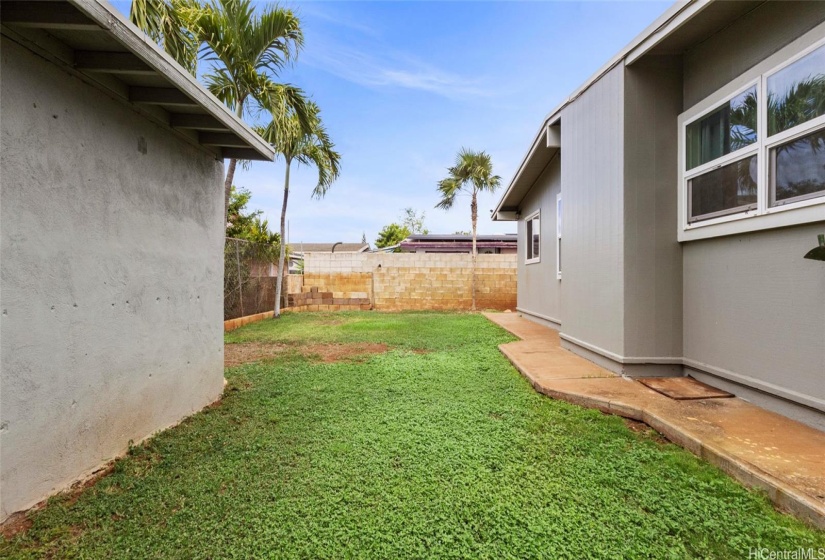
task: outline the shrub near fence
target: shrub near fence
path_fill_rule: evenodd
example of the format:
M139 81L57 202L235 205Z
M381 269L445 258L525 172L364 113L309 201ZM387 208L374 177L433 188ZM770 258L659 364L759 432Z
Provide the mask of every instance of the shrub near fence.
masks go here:
M224 261L224 320L228 320L273 310L275 298L276 270L270 261L273 248L239 239L227 238L225 242Z
M336 310L343 301L368 298L373 309L394 311L403 310L466 310L471 308L472 267L470 254L420 253L305 253L302 293L313 291L323 294L313 297L332 301L329 310ZM487 254L477 256L477 309L515 309L517 282L517 254ZM299 305L297 310L308 309L314 310L317 305ZM306 298L293 298L294 303Z

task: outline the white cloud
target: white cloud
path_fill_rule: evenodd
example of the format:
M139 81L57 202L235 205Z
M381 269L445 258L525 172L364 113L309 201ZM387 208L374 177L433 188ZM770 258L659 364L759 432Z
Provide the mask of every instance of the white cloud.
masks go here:
M357 21L346 15L340 10L334 9L329 3L324 3L322 8L322 4L313 2L303 2L297 7L296 12L303 21L305 15L310 19L316 19L340 27L356 31L368 36L376 37L380 35L378 29L362 21Z
M302 60L303 63L316 67L348 81L370 88L396 87L428 92L451 99L486 98L497 96L498 92L484 84L482 80L471 78L442 70L406 54L394 52L382 46L371 50L381 55L368 53L353 47L334 43L318 43L312 51L308 51Z

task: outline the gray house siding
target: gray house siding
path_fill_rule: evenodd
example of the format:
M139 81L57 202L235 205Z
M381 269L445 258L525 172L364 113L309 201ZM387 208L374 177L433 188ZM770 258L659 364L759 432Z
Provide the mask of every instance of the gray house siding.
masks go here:
M2 240L0 343L2 394L0 398L0 484L2 488L1 517L28 507L125 450L130 440L139 441L217 399L223 385L222 280L223 202L221 161L142 117L127 104L115 100L3 37L0 135L3 177L0 217Z
M564 109L561 116L561 180L563 195L563 274L561 299L562 333L567 343L585 343L596 349L620 355L624 350L624 308L623 304L624 282L624 196L623 192L624 102L624 66L620 63L586 91L573 103Z
M645 368L648 375L663 374L674 367L682 353L682 250L676 239L677 217L677 119L682 107L681 91L682 87L681 57L661 56L645 59L625 69L624 189L624 356L645 362L649 358L670 360L671 364Z
M519 250L518 263L518 309L552 325L557 330L561 322L560 297L561 281L557 279L556 212L556 197L561 192L560 159L557 155L537 180L534 186L524 199L521 206L521 218L518 223ZM527 244L525 218L531 215L537 210L541 211L541 230L540 263L525 264Z
M759 211L747 219L720 220L682 229L681 141L681 122L707 100L731 93L825 37L825 2L769 2L743 13L742 5L718 4L700 17L686 18L668 31L669 22L678 21L679 5L616 59L621 61L586 84L545 120L543 128L561 126L561 190L564 194L563 279L559 284L562 345L608 368L629 375L690 375L798 420L825 429L825 270L820 263L802 258L825 230L825 206L813 203L766 213L761 197ZM540 294L556 282L554 271L541 269L529 276L529 287L519 287L520 307L539 306ZM525 216L538 204L553 207L550 186L538 183L519 209ZM497 209L497 219L511 219L517 193L523 186L518 173ZM541 162L543 136L537 135L521 169ZM518 282L528 281L528 271L521 267Z
M684 359L687 373L810 424L825 427L825 342L825 277L822 263L802 259L802 255L815 245L817 233L825 232L825 212L823 208L823 223L757 232L683 243L684 267ZM825 20L825 2L797 2L790 8L782 3L767 2L685 54L684 109L689 108L749 70L753 66L792 42L802 45L811 44L821 33L803 35ZM755 36L760 40L741 40Z
M687 51L684 56L684 109L691 107L736 78L744 72L816 26L825 20L825 2L816 1L783 2L772 1L764 3L728 27Z
M685 324L685 359L692 373L698 370L825 411L825 277L823 263L803 259L802 255L815 245L816 234L825 231L824 223L692 242L684 246ZM802 412L783 409L784 413L794 416Z

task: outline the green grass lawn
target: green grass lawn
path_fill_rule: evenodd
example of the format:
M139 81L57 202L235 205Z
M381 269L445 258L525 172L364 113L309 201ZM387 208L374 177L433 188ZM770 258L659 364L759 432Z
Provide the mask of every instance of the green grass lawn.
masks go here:
M226 335L227 343L278 343L286 348L277 359L226 370L229 385L224 401L138 447L116 465L114 472L75 499L57 498L33 516L33 528L0 545L0 557L113 558L678 558L748 558L749 548L790 549L825 546L825 535L773 510L768 501L678 447L660 442L654 434L629 431L622 419L548 399L534 392L496 349L512 337L479 315L426 313L297 314L252 325ZM390 351L325 363L312 356L312 343L385 343Z

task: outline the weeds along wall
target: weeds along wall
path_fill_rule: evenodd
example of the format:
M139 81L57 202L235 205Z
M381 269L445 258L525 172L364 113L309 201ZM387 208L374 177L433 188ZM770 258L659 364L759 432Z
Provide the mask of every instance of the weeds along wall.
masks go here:
M374 253L306 253L302 286L293 285L289 303L297 310L337 310L351 308L370 308L390 311L411 310L466 310L471 308L472 264L470 254ZM476 274L478 309L516 309L516 254L478 255Z

